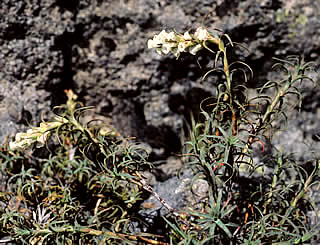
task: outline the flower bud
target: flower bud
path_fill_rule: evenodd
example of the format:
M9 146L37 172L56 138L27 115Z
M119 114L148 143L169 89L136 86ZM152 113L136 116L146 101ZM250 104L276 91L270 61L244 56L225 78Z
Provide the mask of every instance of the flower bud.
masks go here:
M194 35L197 38L202 41L204 41L208 39L210 35L207 30L201 27L198 27Z
M200 44L196 44L198 45L193 46L189 52L191 53L189 54L196 55L197 52L202 49L202 45Z
M149 49L152 48L157 48L158 45L156 44L155 43L153 40L149 39L147 44Z
M188 31L184 33L183 38L186 40L192 40L192 38Z

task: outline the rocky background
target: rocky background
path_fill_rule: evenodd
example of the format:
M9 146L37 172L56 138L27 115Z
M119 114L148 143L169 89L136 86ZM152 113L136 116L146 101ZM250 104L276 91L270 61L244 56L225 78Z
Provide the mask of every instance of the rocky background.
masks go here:
M233 41L245 44L250 52L244 53L243 60L249 64L255 73L255 77L248 84L253 88L270 79L277 78L277 73L271 71L272 57L284 58L288 55L303 55L307 61L315 61L315 66L309 74L315 81L319 81L320 59L320 1L306 0L119 0L1 0L0 12L0 142L5 142L8 136L12 136L18 131L39 123L42 115L46 117L54 106L65 102L64 89L73 89L85 105L95 107L95 113L118 130L124 136L134 136L148 147L151 153L151 160L155 162L154 183L170 179L181 163L173 154L180 151L187 119L191 111L197 112L199 103L203 99L213 94L215 77L210 77L202 82L201 77L211 63L205 53L199 52L199 56L184 55L178 60L173 56L160 56L152 50L147 50L147 40L163 29L174 29L182 32L203 25L210 30L217 28L229 34ZM310 145L316 152L320 149L317 136L320 132L320 89L310 85L303 87L304 97L302 112L298 117L292 112L293 119L289 121L288 130L278 136L275 142L282 145L284 151L300 153L296 156L302 159L309 158L313 154L308 150ZM170 181L168 186L176 188Z

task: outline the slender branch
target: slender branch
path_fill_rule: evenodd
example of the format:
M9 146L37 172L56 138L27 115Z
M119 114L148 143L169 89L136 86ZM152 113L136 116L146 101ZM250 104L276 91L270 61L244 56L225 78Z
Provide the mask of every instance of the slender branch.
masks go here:
M182 222L188 227L190 226L190 223L182 218L180 214L175 211L164 199L160 197L158 193L154 191L154 189L149 185L146 182L139 173L136 173L139 178L138 181L139 185L143 187L142 188L152 194L166 209L178 219Z

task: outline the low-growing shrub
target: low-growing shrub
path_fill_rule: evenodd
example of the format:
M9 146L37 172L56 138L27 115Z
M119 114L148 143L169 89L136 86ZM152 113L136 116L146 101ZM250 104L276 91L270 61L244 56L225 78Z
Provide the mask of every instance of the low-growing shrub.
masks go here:
M290 57L286 60L277 59L275 66L283 77L281 81L270 81L266 83L258 90L256 98L249 98L246 85L248 78L253 73L250 67L240 60L229 64L227 51L238 45L232 42L228 35L216 33L210 33L200 26L192 36L187 32L182 35L174 32L167 33L163 31L148 42L150 48L155 48L159 54L166 54L172 52L178 59L182 52L188 52L194 55L202 49L208 50L214 56L214 67L204 75L204 79L211 73L219 73L221 78L216 85L217 89L215 98L203 101L200 106L201 115L198 121L193 120L192 127L190 131L190 140L186 142L185 165L194 170L193 184L199 179L208 182L207 198L200 200L197 206L186 208L183 223L178 220L174 221L167 219L168 224L172 229L170 240L172 244L270 244L274 243L293 244L298 244L309 241L312 237L318 233L319 226L311 226L307 214L308 210L317 209L308 195L308 191L312 186L319 185L319 160L315 159L306 163L300 163L291 156L279 151L271 145L271 150L265 151L265 145L272 140L272 136L275 130L274 122L281 119L286 120L286 103L289 96L293 95L297 97L296 108L300 107L302 99L299 86L308 80L314 82L305 74L312 64L296 57ZM262 152L263 158L258 161L254 159L255 149ZM267 90L274 90L274 95L270 96Z
M17 133L14 140L0 148L0 157L2 186L0 204L0 220L1 242L20 244L201 244L299 244L311 241L318 234L319 224L310 222L310 212L318 209L308 192L312 188L319 188L319 159L312 159L307 162L299 162L294 157L276 149L272 144L272 135L276 130L275 121L286 120L287 98L293 95L297 98L296 108L302 104L298 85L310 80L305 74L311 64L295 57L287 60L278 60L277 66L282 80L268 82L258 89L256 98L249 98L246 82L253 75L250 67L240 60L229 64L228 51L240 45L232 42L229 36L216 31L212 34L200 26L194 34L163 31L148 42L148 48L155 48L160 55L173 53L178 59L183 51L195 56L203 48L213 55L214 67L204 75L204 79L210 75L219 73L219 79L216 85L216 97L201 102L199 119L193 118L188 140L185 144L182 155L185 167L193 170L194 175L190 189L200 180L207 184L206 196L202 197L196 205L188 205L182 210L175 210L148 185L141 173L151 167L146 150L133 140L124 138L107 125L97 121L84 122L82 114L90 109L77 102L77 96L70 90L66 91L68 99L65 105L54 108L54 118L50 121L41 123L39 127L33 127L24 133ZM138 212L147 192L153 195L170 211L166 218L167 232L161 236L144 232L148 226Z

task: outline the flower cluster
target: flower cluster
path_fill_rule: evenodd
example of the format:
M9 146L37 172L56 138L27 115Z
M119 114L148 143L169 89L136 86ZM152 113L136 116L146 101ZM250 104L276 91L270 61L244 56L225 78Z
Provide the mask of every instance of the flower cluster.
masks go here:
M57 128L68 121L65 119L60 117L56 117L54 122L44 122L40 123L40 127L34 127L24 132L17 133L15 137L15 141L10 142L8 147L12 150L24 150L28 148L30 146L36 143L36 146L39 147L44 146L50 134L53 129Z
M198 27L194 34L192 36L188 31L183 34L184 35L176 33L172 31L168 33L164 30L163 30L158 34L153 37L153 39L148 40L148 48L155 48L157 53L161 55L163 54L167 54L171 52L178 58L181 52L188 52L193 55L196 55L197 52L203 48L206 41L212 41L216 42L217 39L210 34L206 29L202 27Z

